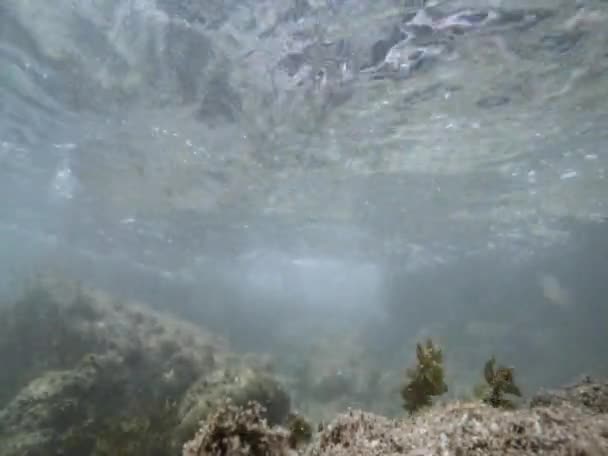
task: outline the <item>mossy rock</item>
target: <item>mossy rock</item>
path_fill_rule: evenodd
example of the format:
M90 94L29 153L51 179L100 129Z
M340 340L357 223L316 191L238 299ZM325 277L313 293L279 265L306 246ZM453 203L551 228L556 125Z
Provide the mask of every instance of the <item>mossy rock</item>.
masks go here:
M68 283L39 281L23 298L0 313L0 454L9 456L61 454L65 456L101 456L177 454L179 445L194 435L199 423L220 399L231 398L238 405L254 401L265 407L268 420L273 423L283 422L289 410L289 397L267 369L259 368L259 359L249 360L257 369L245 368L245 357L230 353L223 340L196 326L172 318L133 302L119 301L97 290L90 290ZM177 436L175 429L187 430Z
M12 306L2 310L0 318L3 322L0 338L0 359L2 366L0 377L0 406L7 403L22 387L41 373L50 369L64 369L77 363L84 354L91 351L91 341L87 342L76 332L72 330L64 316L64 310L60 302L44 287L35 287L26 292L24 296Z
M182 455L189 456L233 455L268 456L289 456L294 454L289 448L289 432L279 426L270 426L264 418L263 407L258 403L250 403L245 406L237 406L228 400L220 404L202 423L194 438L184 444Z
M66 456L80 456L85 454L93 456L147 456L177 454L182 442L174 434L177 424L177 405L173 403L150 400L131 395L129 385L129 371L124 369L121 358L92 356L73 370L49 371L29 383L0 414L0 454L10 456L60 454Z
M531 398L530 407L537 407L560 406L566 404L581 408L595 414L608 414L608 380L595 379L589 376L584 376L573 384L557 389L545 389L540 391Z
M30 382L0 413L0 455L53 454L64 450L62 440L65 435L77 433L84 424L105 414L110 414L121 407L122 401L120 381L110 378L104 373L92 365L82 364L80 369L55 371L49 371ZM77 454L63 452L62 454Z
M189 439L194 434L199 426L200 421L204 419L228 398L235 406L245 406L251 402L259 403L264 409L264 417L270 425L284 423L290 411L290 397L276 379L267 372L243 367L231 369L219 369L209 376L205 376L198 381L187 391L180 405L179 414L181 420L178 431L179 435Z
M15 394L29 382L48 371L74 369L84 358L111 355L121 357L123 366L129 370L130 383L139 396L147 396L153 399L178 398L202 375L211 371L224 351L223 342L202 329L154 311L139 303L119 301L98 290L90 290L73 283L40 279L17 302L0 313L0 365L0 407L9 402Z

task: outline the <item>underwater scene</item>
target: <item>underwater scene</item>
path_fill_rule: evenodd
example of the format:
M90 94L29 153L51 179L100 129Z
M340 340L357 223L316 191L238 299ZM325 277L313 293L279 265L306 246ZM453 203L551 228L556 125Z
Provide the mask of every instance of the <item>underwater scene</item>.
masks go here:
M608 1L597 0L0 0L0 456L327 456L608 455Z

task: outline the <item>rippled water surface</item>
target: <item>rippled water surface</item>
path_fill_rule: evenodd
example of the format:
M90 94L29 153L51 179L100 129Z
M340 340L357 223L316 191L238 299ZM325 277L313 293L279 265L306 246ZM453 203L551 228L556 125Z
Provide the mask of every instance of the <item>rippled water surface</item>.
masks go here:
M604 1L456 1L428 2L376 1L263 1L125 0L40 2L5 0L0 7L0 176L2 229L55 245L66 243L86 253L128 257L131 262L168 268L188 265L209 253L241 252L261 245L305 255L318 252L367 256L424 251L429 258L501 248L522 252L562 241L567 235L566 220L598 221L608 216L606 170L608 163L608 4Z

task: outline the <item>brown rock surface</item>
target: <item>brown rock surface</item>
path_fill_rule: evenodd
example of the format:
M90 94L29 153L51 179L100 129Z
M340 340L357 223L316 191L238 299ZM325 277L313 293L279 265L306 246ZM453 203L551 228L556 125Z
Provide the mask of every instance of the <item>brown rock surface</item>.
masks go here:
M559 389L541 391L532 398L531 403L532 407L540 406L559 405L567 403L580 407L585 408L594 413L608 413L608 382L597 382L589 377L584 377L582 380L572 385Z
M476 403L455 403L444 406L432 408L411 420L396 421L363 412L350 412L340 416L327 427L308 451L308 456L374 455L442 456L487 455L581 455L596 456L608 454L608 417L604 414L594 414L587 410L565 403L558 406L540 407L510 411L504 411Z
M228 401L207 418L193 439L185 444L183 448L183 456L290 456L293 452L289 450L289 437L286 431L277 427L270 427L263 417L264 413L263 407L255 403L251 403L245 406L236 406Z

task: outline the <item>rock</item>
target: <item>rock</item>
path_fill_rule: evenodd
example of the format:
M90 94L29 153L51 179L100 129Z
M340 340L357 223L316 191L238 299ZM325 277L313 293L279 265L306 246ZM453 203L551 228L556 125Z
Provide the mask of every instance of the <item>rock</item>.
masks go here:
M289 397L267 371L257 372L243 367L243 358L230 353L222 342L201 328L178 321L136 303L118 301L99 291L87 290L73 284L45 278L14 306L2 311L0 341L0 453L8 456L61 454L65 456L79 456L83 454L115 454L128 448L128 455L173 454L179 434L178 405L195 392L214 405L219 397L231 396L239 404L254 400L266 406L268 419L274 422L283 421L289 410ZM200 417L193 413L194 425L186 438L193 436ZM252 356L249 363L257 363Z
M599 382L589 377L585 377L573 385L558 389L542 391L532 397L530 404L533 407L538 407L557 406L567 404L585 409L592 413L603 414L608 413L608 382Z
M0 376L0 406L25 384L48 370L64 370L76 368L86 359L94 359L99 356L113 356L129 371L131 388L140 388L140 382L146 385L148 393L155 397L179 395L202 374L212 370L214 353L226 351L225 344L202 329L170 318L133 302L120 302L99 291L86 290L76 285L49 279L33 288L11 308L5 310L2 315L6 327L0 336L0 358L4 367Z
M443 455L447 456L468 455L531 455L535 454L556 455L580 454L598 456L608 452L608 418L604 415L592 415L578 408L567 405L510 411L502 411L474 403L454 403L445 406L435 407L420 415L412 421L393 420L363 412L350 412L337 417L323 432L305 454L309 456L332 455L397 455L420 456Z
M264 406L264 416L272 425L285 421L290 409L290 397L271 374L268 361L252 356L236 356L227 351L223 343L200 328L175 320L136 303L117 301L98 291L85 290L76 285L50 279L42 281L13 307L3 311L0 338L0 378L3 394L0 398L0 453L8 456L59 454L74 456L85 454L114 454L128 442L129 454L166 454L176 441L182 442L193 436L200 422L228 397L238 406L254 401ZM11 351L18 347L18 357Z
M244 407L239 407L229 402L224 404L205 420L202 426L193 439L185 444L183 450L183 456L235 456L240 455L263 456L287 456L291 454L297 454L289 450L289 435L285 430L269 426L263 416L263 408L257 404L250 404Z
M65 454L78 454L67 451L67 437L76 434L83 425L92 420L99 420L115 413L123 408L126 402L124 384L125 379L120 372L118 359L106 358L95 363L84 363L74 370L49 371L30 382L0 413L0 454L7 456L11 455L38 454L55 454L60 449L66 450Z
M283 423L286 419L290 410L290 397L279 383L267 372L246 367L238 367L224 370L216 370L212 375L202 377L187 391L180 405L179 414L181 422L179 432L183 437L190 437L197 428L200 421L204 419L228 398L237 406L244 406L251 402L257 402L264 408L263 415L271 425Z
M26 383L47 369L61 369L75 364L87 353L95 351L96 340L92 337L85 341L78 330L70 326L70 321L64 314L71 306L64 307L46 288L38 287L31 290L11 308L3 310L1 317L5 326L0 336L0 357L3 367L0 377L0 406L9 399ZM79 298L74 304L74 311L70 314L73 321L85 321L94 322L98 317L96 310L90 306L87 300Z

